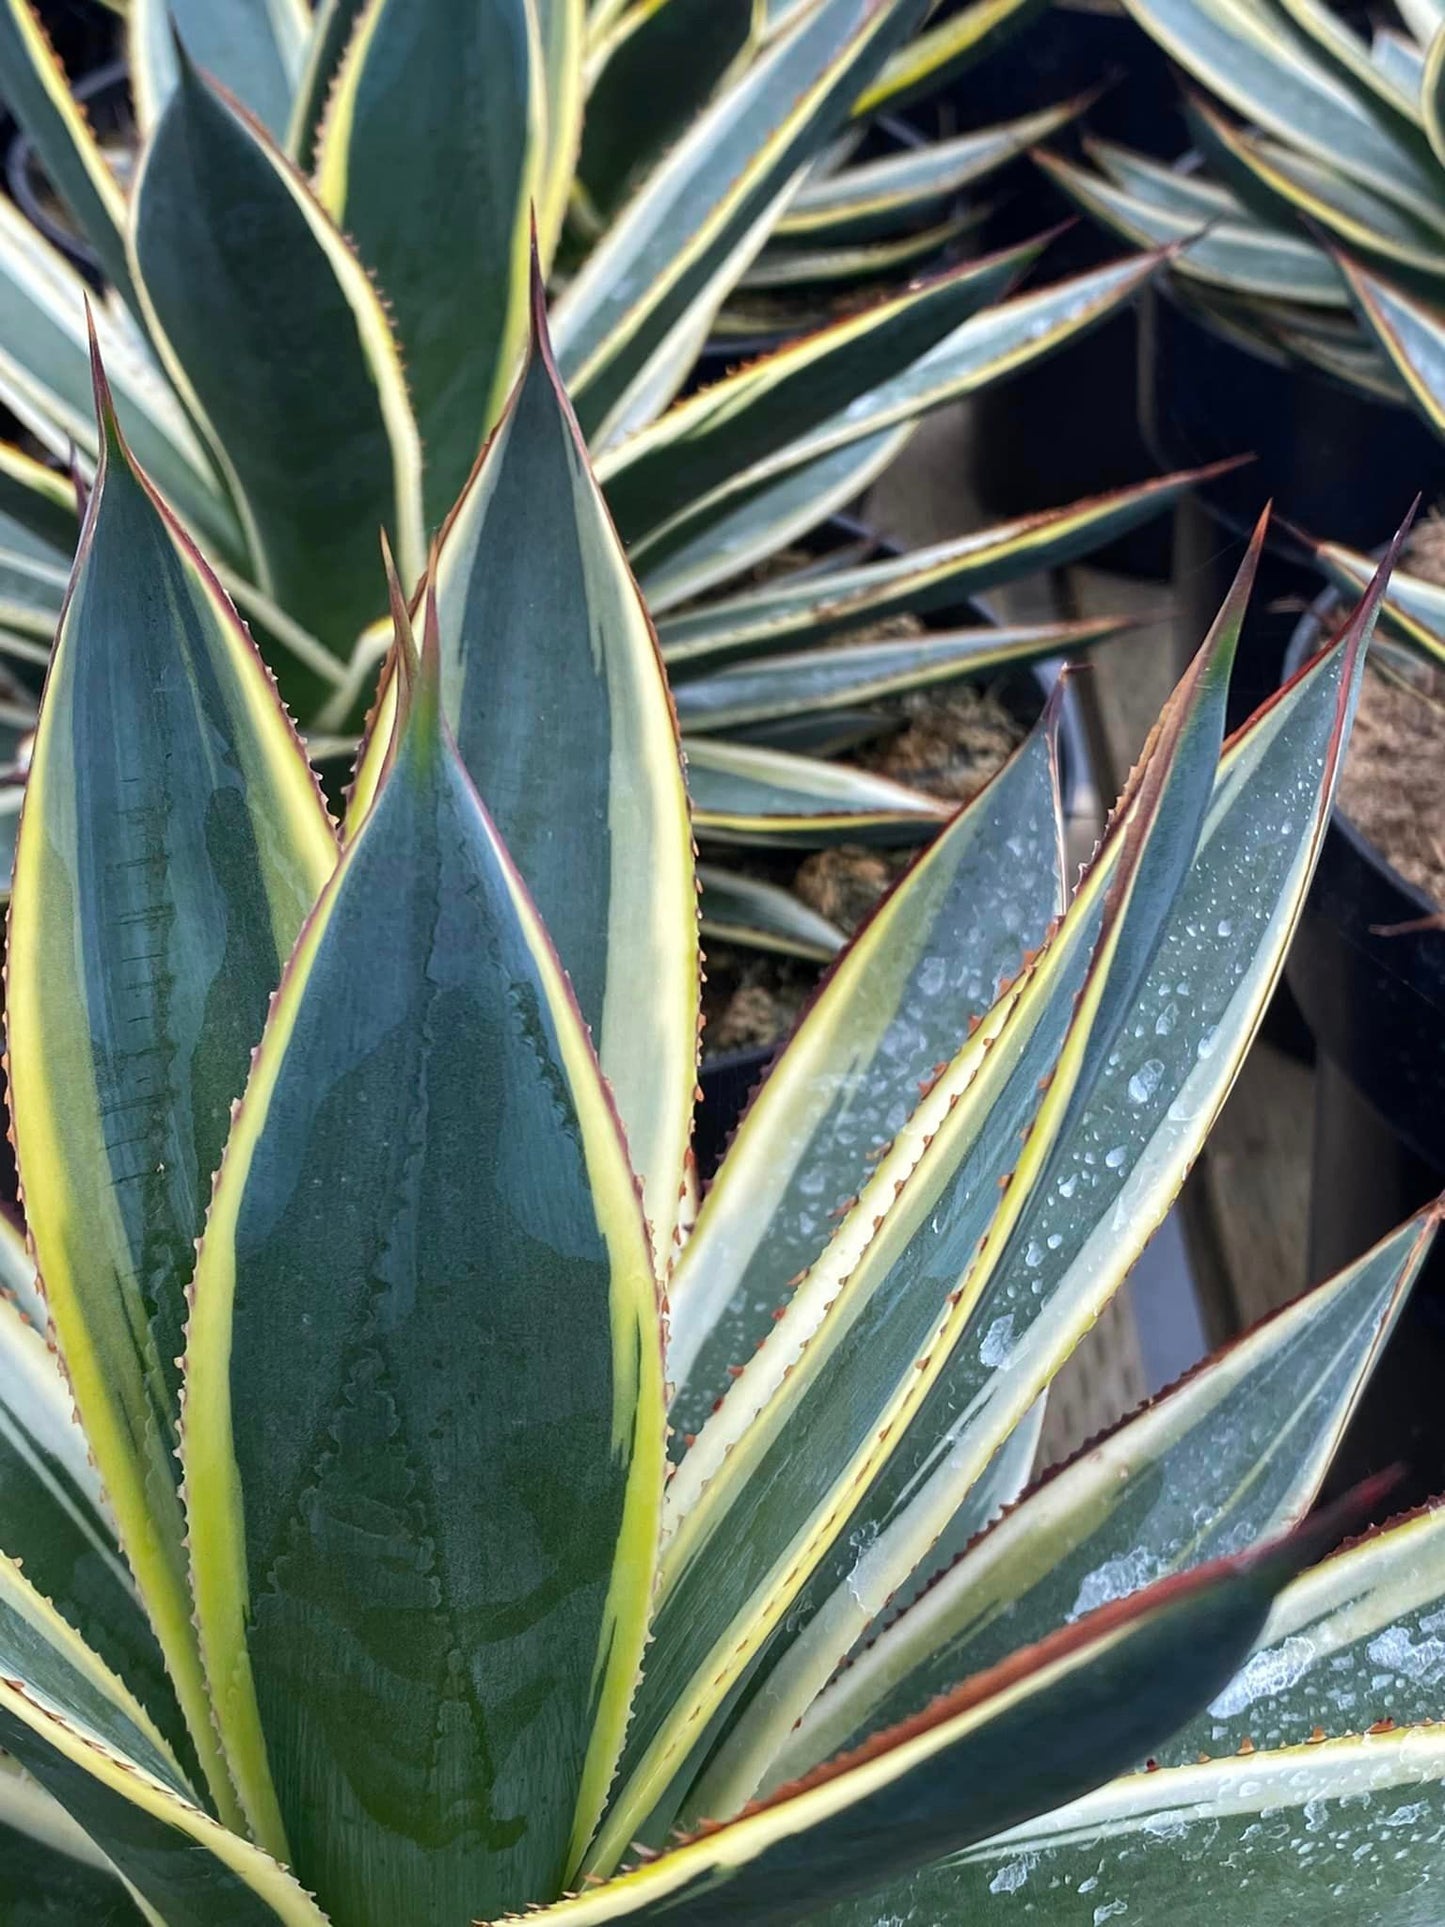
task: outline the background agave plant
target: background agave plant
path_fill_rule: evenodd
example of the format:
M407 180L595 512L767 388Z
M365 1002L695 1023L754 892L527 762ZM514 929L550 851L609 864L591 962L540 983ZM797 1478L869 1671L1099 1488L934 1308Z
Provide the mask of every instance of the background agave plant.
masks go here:
M0 1899L11 1920L441 1927L546 1903L561 1923L951 1920L1017 1912L1215 1916L1220 1858L1261 1920L1330 1907L1385 1926L1416 1921L1442 1816L1439 1728L1380 1729L1434 1711L1423 1668L1445 1592L1438 1516L1408 1520L1316 1565L1340 1527L1295 1528L1437 1223L1429 1210L1025 1498L972 1544L1026 1483L1048 1382L1127 1273L1198 1151L1273 990L1329 812L1381 578L1342 632L1227 744L1221 719L1250 567L1165 712L1092 864L1071 893L1062 856L1052 717L918 860L837 965L752 1107L690 1232L673 1231L687 1157L697 980L690 823L668 690L642 608L543 341L429 571L420 658L395 581L392 670L340 843L283 709L219 585L130 453L100 386L100 463L41 712L8 924L8 1067L35 1275L7 1236L0 1315ZM530 691L523 728L488 697L511 678Z
M936 830L942 812L915 791L806 755L820 713L924 682L1087 645L1113 624L986 625L804 654L821 635L863 631L898 613L954 609L1017 572L1067 559L1167 506L1185 485L1179 477L956 540L902 560L850 558L750 592L746 577L850 500L899 452L924 414L1064 344L1132 298L1152 266L1134 257L1022 295L1009 292L1041 252L1033 242L902 287L901 274L953 236L961 197L1071 114L1074 103L921 148L889 152L879 118L957 72L1026 11L1026 0L937 10L921 0L676 0L584 8L582 0L369 0L368 5L134 0L128 38L140 145L124 190L74 101L26 0L0 7L0 87L110 284L95 320L126 434L240 603L315 750L344 746L366 712L388 635L372 543L384 525L408 586L462 487L513 377L527 333L529 212L552 284L556 349L621 533L659 621L686 731L701 738L691 768L701 832L712 841L918 840ZM5 202L0 202L0 397L55 460L95 463L80 275ZM12 753L27 732L75 537L69 480L19 450L0 446L0 646L16 672L3 718ZM850 305L822 327L671 407L726 305L748 299L749 277L797 297L773 322L817 322L817 288L847 285ZM777 896L734 878L728 917L754 927ZM684 606L740 578L744 586L696 616ZM742 677L726 666L747 653L767 661Z
M1403 0L1397 25L1377 25L1371 39L1326 0L1128 0L1131 15L1205 92L1190 99L1189 119L1204 164L1198 171L1169 167L1110 143L1087 143L1095 171L1060 156L1042 157L1049 174L1082 206L1114 231L1148 247L1176 245L1173 271L1180 294L1229 336L1277 358L1283 351L1371 394L1414 404L1438 432L1445 426L1439 350L1445 334L1445 18L1431 0Z

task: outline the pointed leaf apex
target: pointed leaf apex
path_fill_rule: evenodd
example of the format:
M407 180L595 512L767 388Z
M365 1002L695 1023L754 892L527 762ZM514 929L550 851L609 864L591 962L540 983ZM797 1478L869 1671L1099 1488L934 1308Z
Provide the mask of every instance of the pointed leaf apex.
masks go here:
M113 396L103 363L91 303L87 296L85 307L94 400L103 456L112 451L123 454L125 445L119 428Z
M380 539L384 569L386 574L394 636L393 648L399 673L402 714L405 715L415 678L417 649L404 591L397 572L387 532L381 530Z

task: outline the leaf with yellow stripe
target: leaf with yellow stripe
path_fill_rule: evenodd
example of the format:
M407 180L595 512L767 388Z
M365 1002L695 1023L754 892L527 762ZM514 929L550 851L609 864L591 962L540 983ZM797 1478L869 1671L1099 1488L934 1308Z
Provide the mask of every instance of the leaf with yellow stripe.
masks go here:
M197 1264L182 1443L196 1612L219 1731L252 1822L337 1918L430 1927L554 1895L572 1876L610 1784L639 1665L655 1564L664 1455L660 1316L647 1233L624 1144L575 1002L523 884L463 769L440 716L440 669L434 628L389 775L297 943L234 1125Z
M169 1927L329 1927L324 1916L283 1867L204 1812L137 1704L8 1561L0 1560L0 1746L60 1805L129 1886L148 1920Z
M26 1577L101 1658L126 1679L179 1759L193 1771L194 1757L159 1650L133 1580L118 1549L103 1493L58 1359L40 1330L28 1323L15 1303L0 1300L0 1552L23 1567Z
M312 172L325 114L326 105L351 38L369 0L319 0L315 6L305 60L299 77L285 144L287 152L306 175Z
M1249 563L1224 612L1170 703L1110 836L1111 863L1097 865L1032 970L1002 998L946 1068L840 1222L833 1238L680 1464L668 1488L667 1526L652 1644L619 1785L590 1865L601 1873L616 1865L631 1839L660 1840L684 1801L701 1752L799 1595L834 1550L858 1502L881 1475L952 1360L1031 1200L1060 1177L1056 1162L1126 1020L1193 852L1214 779L1228 674L1248 586Z
M1144 256L1118 262L1000 303L969 319L905 371L867 391L831 419L736 474L638 541L631 550L634 565L643 576L765 489L824 458L973 393L1079 338L1132 300L1156 270L1158 257Z
M187 1599L174 1448L185 1296L211 1179L282 962L335 856L333 836L311 774L257 655L209 572L131 459L101 386L102 457L53 660L31 765L10 916L7 989L10 1095L28 1222L81 1419L215 1800L226 1804Z
M29 532L39 546L62 560L72 557L80 528L74 487L65 477L21 449L0 441L0 514Z
M688 316L700 313L704 330L745 264L738 249L756 253L798 172L841 125L850 99L922 17L927 0L820 0L764 50L740 81L705 110L640 187L553 309L558 359L590 441L605 440L610 427L625 415L656 358L665 356L669 334ZM679 386L687 368L679 366L673 386Z
M973 1674L1105 1603L1227 1552L1243 1551L1300 1521L1312 1503L1359 1395L1433 1242L1439 1215L1432 1209L1406 1224L1355 1264L1233 1344L1059 1472L1052 1473L870 1645L818 1699L767 1769L764 1785L782 1784L885 1727L914 1716L957 1679Z
M1424 660L1445 668L1445 587L1407 570L1394 570L1379 612L1383 630L1411 646ZM1349 594L1358 594L1369 582L1376 566L1373 559L1338 543L1325 542L1314 545L1314 559L1330 580Z
M28 0L5 0L0 7L0 96L30 139L56 191L99 257L107 277L135 308L135 297L125 244L126 212L124 195L53 50L39 16Z
M691 1121L699 972L691 834L675 721L651 625L597 486L548 346L541 278L534 282L532 345L520 386L492 443L445 528L436 569L446 711L461 755L544 920L576 995L618 1105L651 1222L660 1268L668 1263Z
M1341 256L1339 260L1364 324L1403 379L1416 406L1437 433L1445 433L1445 307L1424 300Z
M747 1689L722 1761L709 1773L714 1801L727 1786L745 1800L760 1767L898 1590L928 1579L959 1547L953 1523L1002 1445L1113 1295L1170 1205L1228 1091L1273 991L1324 835L1380 581L1368 601L1335 643L1232 743L1215 781L1194 861L1163 916L1157 949L1136 990L1131 1014L1098 1068L1084 1109L1057 1132L1051 1165L999 1247L996 1224L988 1229L987 1263L963 1333L902 1438L861 1493ZM967 1217L938 1215L939 1194L924 1184L907 1210L923 1252L969 1230ZM1083 887L1080 902L1111 889L1123 853L1116 833ZM890 1257L890 1224L860 1267L878 1278ZM830 1279L828 1267L799 1294L803 1327ZM1236 625L1243 605L1237 593L1223 620ZM1213 931L1207 960L1200 956L1203 931ZM927 1105L919 1115L925 1134L933 1126Z
M698 865L701 935L818 963L829 963L844 947L847 941L842 930L804 903L790 891L739 872Z
M840 762L703 736L688 741L687 776L697 834L703 842L757 844L774 847L816 847L841 841L905 846L929 839L953 813L948 805L890 779Z
M854 115L861 118L895 110L937 89L972 66L1026 24L1039 7L1040 0L975 0L918 35L893 55L880 74L861 94L854 107Z
M669 1374L677 1387L671 1418L676 1433L695 1434L728 1383L729 1368L746 1360L764 1336L794 1277L816 1261L837 1224L836 1211L858 1192L963 1032L993 1004L1001 986L1064 908L1066 886L1057 783L1057 706L1025 746L934 842L866 923L825 984L741 1123L680 1259L670 1290Z
M38 1927L44 1923L82 1919L96 1927L142 1927L143 1919L107 1860L59 1804L12 1760L0 1755L0 1921L7 1927Z
M880 1919L872 1893L925 1862L951 1856L1096 1787L1137 1760L1228 1677L1276 1594L1310 1554L1316 1537L1300 1535L1259 1555L1218 1561L1109 1606L956 1688L914 1721L888 1731L722 1826L707 1831L591 1893L562 1901L538 1917L559 1927L599 1927L614 1921L686 1927L729 1927L739 1919L763 1927L833 1916L831 1903L866 1894L860 1919Z
M539 29L539 48L545 84L546 118L537 218L543 262L550 267L566 215L579 160L587 98L585 61L586 41L586 0L536 0Z
M133 246L146 306L171 377L196 414L231 485L252 546L254 579L295 621L345 659L363 628L385 608L374 561L377 529L388 529L409 580L421 572L420 445L399 359L382 305L349 245L262 129L200 76L182 54L179 81L142 160L133 196ZM286 685L305 712L324 691L295 672Z
M818 427L881 382L905 371L971 316L998 298L1037 259L1043 244L1035 240L963 266L784 347L692 395L600 459L598 472L622 537L630 545L736 474Z
M316 189L323 207L353 244L388 299L425 456L425 502L428 524L437 525L457 496L512 384L525 339L530 208L550 216L554 208L541 202L547 102L543 55L531 0L475 0L461 9L445 0L373 0L363 9L332 88L316 156Z
M1181 472L1054 509L1042 510L935 544L852 566L814 569L666 617L659 623L659 638L670 673L680 679L741 656L770 655L903 613L918 614L962 604L970 597L1037 570L1063 564L1173 506L1189 488L1220 471L1211 469Z

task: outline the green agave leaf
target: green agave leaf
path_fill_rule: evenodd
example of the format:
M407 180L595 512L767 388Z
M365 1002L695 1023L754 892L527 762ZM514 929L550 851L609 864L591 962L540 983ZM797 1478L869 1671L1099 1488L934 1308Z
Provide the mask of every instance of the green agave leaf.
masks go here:
M336 854L332 832L313 779L259 659L214 580L130 457L101 383L102 458L57 643L32 760L10 912L7 989L10 1096L29 1227L81 1419L210 1785L223 1812L227 1798L200 1675L186 1587L174 1448L185 1293L209 1187L281 963Z
M5 0L0 7L0 95L30 139L55 190L100 259L106 275L134 310L135 297L124 239L126 220L125 198L79 104L74 100L65 71L50 45L39 15L27 0Z
M1162 212L1195 217L1198 225L1223 218L1245 218L1249 210L1227 185L1200 171L1187 171L1182 164L1166 165L1116 143L1087 135L1082 141L1083 150L1096 167L1132 197L1142 200Z
M776 229L779 241L834 245L878 239L894 234L900 226L939 220L960 190L995 173L1075 117L1085 103L1074 100L971 133L928 143L823 175L804 184Z
M1282 1595L1247 1663L1213 1703L1163 1748L1159 1759L1167 1765L1192 1764L1200 1754L1223 1755L1302 1746L1326 1732L1333 1736L1364 1732L1389 1721L1401 1726L1432 1723L1438 1716L1439 1692L1445 1658L1439 1634L1445 1625L1445 1515L1438 1505L1365 1537L1304 1575Z
M587 90L584 64L587 37L586 0L536 0L539 31L539 49L544 79L546 129L539 188L537 216L543 261L550 266L566 217L580 155Z
M930 93L972 66L1022 27L1038 10L1038 0L976 0L913 39L890 58L877 79L864 90L853 108L856 116L865 117L897 108Z
M676 323L701 303L709 321L745 263L735 258L742 242L754 253L765 237L758 224L781 213L780 197L800 168L840 125L850 98L917 24L927 0L820 0L770 46L739 81L700 116L620 215L553 309L558 358L589 439L604 439Z
M1109 842L1117 859L1097 867L1032 970L1002 1000L944 1071L848 1210L832 1240L677 1469L668 1488L667 1527L652 1644L617 1794L591 1864L599 1872L616 1863L629 1840L665 1831L687 1790L689 1763L770 1641L803 1588L836 1546L858 1499L882 1472L950 1361L1031 1197L1059 1180L1055 1147L1076 1121L1132 1002L1197 839L1214 772L1227 676L1247 588L1248 567L1208 642L1173 698Z
M17 1682L25 1696L59 1719L85 1728L175 1795L193 1802L194 1796L177 1760L137 1700L31 1583L14 1560L0 1556L0 1654L6 1683ZM3 1743L26 1766L25 1748L11 1747L8 1738ZM0 1733L8 1726L7 1708L0 1706Z
M834 1213L858 1192L962 1033L994 1003L1002 985L1064 907L1067 885L1057 791L1056 708L1013 759L928 848L860 932L821 991L741 1123L676 1267L670 1289L669 1375L678 1388L671 1416L676 1434L695 1433L728 1382L728 1369L747 1358L764 1336L794 1277L817 1261L839 1221Z
M1106 617L1075 622L928 633L914 638L778 655L679 683L674 693L680 724L691 735L733 729L741 724L837 707L1052 656L1069 654L1120 633L1128 622Z
M63 565L39 560L0 547L0 622L9 632L36 637L47 643L54 634L66 588L68 572Z
M598 490L547 344L544 296L539 279L534 288L532 348L515 400L444 532L436 570L446 710L462 757L536 903L569 977L612 1088L644 1192L660 1267L667 1265L690 1130L697 1043L698 958L691 830L675 722L652 628Z
M1337 236L1353 247L1403 272L1434 281L1445 275L1445 245L1439 232L1385 198L1351 180L1336 168L1280 142L1257 139L1237 129L1201 102L1193 110L1193 124L1207 130L1210 153L1225 162L1232 178L1266 217L1288 225L1299 221Z
M623 540L633 544L744 469L764 460L850 405L860 394L906 370L982 307L987 307L1037 258L1042 244L1034 241L954 271L783 348L695 394L601 458L597 469Z
M343 59L368 0L316 0L304 65L297 85L285 147L300 168L309 175L314 169L317 143L321 133L326 107Z
M816 847L839 841L905 845L929 839L951 813L950 806L881 776L836 762L704 737L691 739L687 747L687 782L697 834L704 842Z
M85 1438L75 1421L72 1397L54 1352L14 1303L0 1299L0 1548L107 1665L128 1682L175 1756L191 1768L193 1756L155 1638L129 1572L118 1551L99 1480L91 1464Z
M1232 744L1218 777L1193 870L1164 912L1161 942L1093 1085L1080 1073L1076 1090L1089 1089L1086 1109L1059 1130L1047 1171L1019 1214L1005 1252L989 1229L993 1266L972 1296L969 1320L904 1436L859 1494L753 1681L730 1748L728 1788L741 1801L794 1722L905 1582L938 1571L933 1545L946 1542L958 1507L1019 1421L1115 1292L1165 1213L1216 1116L1272 993L1322 839L1371 619L1370 603L1327 653ZM931 1187L921 1186L907 1218L892 1214L859 1270L878 1276L891 1257L890 1233L916 1226L922 1262L928 1262ZM1115 836L1084 890L1110 888ZM926 1106L901 1142L927 1134L934 1118ZM862 1193L858 1212L887 1208L881 1180L877 1203ZM741 1408L747 1372L730 1396ZM1237 623L1238 599L1222 620Z
M94 1663L75 1651L36 1595L30 1596L30 1619L0 1611L0 1639L5 1675L0 1682L0 1744L65 1811L135 1893L146 1921L179 1927L330 1927L325 1918L287 1872L239 1835L225 1828L194 1804L132 1714L126 1719L123 1688L94 1674ZM136 1918L122 1910L110 1916L120 1923ZM5 1586L6 1593L25 1587L17 1577ZM134 1752L122 1742L134 1738Z
M79 526L74 486L66 478L20 449L0 441L0 509L7 547L24 548L36 559L66 562L74 553Z
M731 509L711 520L693 540L678 543L667 558L650 567L639 563L641 583L649 609L657 615L747 571L861 496L874 479L892 464L915 431L916 424L904 423L807 464L775 483L763 483Z
M1416 406L1437 433L1445 433L1445 310L1420 300L1342 256L1339 261L1364 324L1406 384Z
M960 1920L1026 1918L1032 1927L1072 1927L1081 1920L1168 1921L1179 1927L1214 1927L1220 1918L1222 1869L1254 1927L1289 1927L1309 1919L1365 1923L1372 1927L1415 1927L1434 1918L1445 1824L1445 1734L1435 1727L1123 1777L1090 1796L857 1901L809 1915L824 1927L874 1927L901 1919L911 1927L955 1927Z
M1322 249L1242 215L1238 218L1206 217L1210 224L1202 228L1199 212L1164 211L1059 156L1041 152L1034 156L1047 175L1076 203L1121 238L1154 249L1179 244L1172 263L1174 271L1245 293L1273 299L1341 306L1347 301L1339 271Z
M785 578L697 609L667 616L659 625L659 640L670 671L675 679L739 656L766 655L854 627L872 624L892 616L957 606L983 591L1043 568L1060 566L1171 507L1191 487L1219 470L1184 471L1054 509L1041 511L937 544L855 566Z
M1358 89L1344 82L1276 9L1265 10L1258 0L1127 0L1131 14L1180 65L1245 118L1408 210L1432 227L1445 233L1445 205L1428 159L1400 141Z
M318 198L384 289L406 366L408 385L425 455L425 506L428 523L436 526L458 495L512 384L525 338L530 209L544 191L541 167L547 109L542 53L529 0L475 0L460 9L448 0L369 0L341 64L316 152Z
M1331 6L1316 0L1278 0L1284 12L1321 55L1406 144L1415 143L1426 122L1418 87L1401 87L1390 72L1374 59L1369 42Z
M593 81L589 91L577 177L586 202L588 228L599 235L644 170L662 157L716 92L738 78L761 43L755 0L657 0L632 7L592 56Z
M590 1927L617 1920L711 1927L743 1919L758 1926L822 1917L829 1901L868 1891L922 1862L958 1852L1010 1823L1003 1818L1051 1808L1080 1788L1098 1784L1142 1752L1222 1677L1267 1612L1270 1597L1308 1554L1288 1542L1260 1559L1216 1563L1107 1608L957 1689L919 1719L840 1759L758 1808L540 1916L563 1927Z
M134 251L146 303L172 378L199 418L234 489L253 548L256 580L297 621L344 658L378 609L374 544L378 527L390 529L409 580L421 567L420 452L400 366L382 307L354 254L263 131L203 80L183 58L180 80L146 151L134 191ZM298 677L294 693L313 701L317 692Z
M1434 1210L1420 1215L1333 1281L1316 1289L1193 1373L1181 1385L1044 1482L944 1575L819 1697L769 1767L765 1785L777 1785L921 1710L956 1679L970 1676L1105 1602L1215 1557L1245 1550L1298 1522L1311 1503L1358 1397L1435 1236Z
M787 890L734 871L699 864L697 873L700 890L700 927L703 938L744 945L820 963L830 962L848 941L842 931Z
M130 0L127 9L127 47L133 96L142 131L152 131L177 83L176 38L198 66L218 80L279 142L285 139L312 31L311 11L305 0Z
M1135 257L1000 303L970 319L905 372L869 391L835 417L764 460L751 465L634 546L633 563L644 575L765 487L825 457L961 398L1037 360L1087 332L1128 303L1154 273L1157 257Z
M985 210L970 207L921 232L890 240L851 245L804 247L768 246L740 278L739 286L743 292L833 289L836 285L857 282L878 283L899 271L937 260L960 237L979 224Z
M442 726L435 629L392 770L297 944L234 1125L197 1264L182 1445L196 1610L218 1726L249 1814L341 1920L433 1926L557 1893L573 1872L611 1781L642 1649L655 1562L664 1453L660 1317L646 1230L622 1138L579 1013L539 920ZM340 1217L332 1207L359 1169L367 1182Z
M88 468L98 453L86 328L87 287L76 271L21 215L8 199L0 198L0 396L50 454L67 467L74 449ZM244 537L177 399L140 338L120 321L116 311L103 305L93 319L113 382L121 422L144 461L186 515L229 558L245 555ZM43 482L7 450L2 505L11 512L40 514L42 527L57 537L64 513L70 526L62 546L67 558L74 548L77 528L73 489L62 476ZM38 494L44 506L31 511L30 499Z
M1398 568L1393 574L1379 615L1383 628L1411 646L1427 660L1445 667L1445 587ZM1350 593L1356 593L1368 582L1375 566L1373 559L1335 543L1321 543L1314 546L1314 559L1330 580Z
M104 1927L141 1927L142 1917L119 1882L113 1868L59 1804L13 1762L0 1755L0 1922L5 1927L66 1927L78 1919Z

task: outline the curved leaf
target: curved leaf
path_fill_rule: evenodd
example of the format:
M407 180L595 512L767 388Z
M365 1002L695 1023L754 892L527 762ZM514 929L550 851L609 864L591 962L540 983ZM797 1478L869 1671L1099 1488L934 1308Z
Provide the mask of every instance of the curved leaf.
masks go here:
M600 439L621 413L675 324L699 303L714 313L744 265L734 257L750 234L754 250L766 236L757 229L799 170L841 123L852 95L905 37L925 10L926 0L820 0L766 50L740 81L700 116L626 207L553 309L558 358L589 439Z
M1041 244L1031 242L958 269L786 346L687 398L633 437L609 450L597 468L623 539L632 544L744 469L760 462L851 405L859 395L906 370L977 311L990 305L1037 257Z
M1067 895L1057 789L1055 714L951 823L864 926L826 983L751 1106L718 1172L674 1275L670 1292L669 1374L678 1387L671 1422L683 1437L698 1430L728 1381L728 1368L751 1356L796 1275L817 1260L837 1223L834 1212L862 1188L878 1155L899 1130L962 1033L994 1003L1004 979L1043 938Z
M954 1854L1116 1772L1178 1722L1182 1710L1206 1696L1264 1618L1270 1597L1307 1556L1300 1542L1248 1561L1218 1562L1107 1608L957 1689L919 1719L836 1761L733 1821L540 1916L563 1927L598 1927L613 1920L713 1927L743 1919L760 1927L819 1916L829 1901L883 1886L889 1878L944 1854Z
M124 239L126 208L123 193L49 42L41 20L29 0L5 0L0 7L0 95L33 144L56 191L95 250L108 277L134 310L135 297Z
M1041 1485L947 1572L821 1695L768 1768L765 1785L778 1784L920 1711L957 1678L969 1676L1103 1603L1215 1557L1245 1550L1298 1522L1310 1506L1359 1395L1435 1237L1438 1216L1432 1209L1396 1232L1367 1257L1259 1327Z
M929 633L888 642L864 643L770 657L679 683L674 691L679 721L690 735L734 729L743 724L838 707L1044 658L1070 654L1118 634L1127 624L1111 617L1072 622Z
M1039 0L975 0L913 39L893 55L876 80L865 89L853 108L856 116L862 117L893 110L930 93L966 70L1026 24L1039 7Z
M586 451L550 356L540 281L535 288L532 349L514 401L444 532L436 572L446 710L461 755L537 905L569 977L616 1099L642 1188L661 1268L668 1262L691 1120L699 972L691 833L675 723L651 625L589 468Z
M646 1228L620 1133L575 1003L523 887L443 731L434 633L392 771L301 936L273 1010L227 1149L196 1269L183 1444L195 1603L218 1728L250 1815L340 1919L436 1925L557 1892L574 1870L610 1783L639 1664L652 1585L664 1456L660 1319Z
M1340 256L1340 263L1365 324L1404 380L1417 407L1437 433L1445 434L1445 310L1420 300Z
M312 777L259 658L210 574L132 462L101 389L103 453L50 673L32 760L10 912L7 989L10 1096L29 1227L81 1418L215 1798L226 1807L186 1593L174 1446L185 1295L212 1175L282 961L336 854L332 833Z
M313 170L326 107L347 48L369 0L316 0L307 52L296 90L285 149L308 176Z
M145 299L173 379L197 413L232 484L252 542L257 584L342 658L383 604L374 548L378 527L390 530L410 579L421 567L420 452L399 362L382 307L354 254L266 135L183 62L180 80L145 154L134 192L134 248ZM318 692L298 677L294 686L308 708Z
M541 50L528 0L475 0L460 8L446 0L369 0L333 84L316 156L316 187L321 204L351 241L384 292L400 345L425 458L426 520L435 527L458 495L512 385L525 337L529 210L540 194L546 102Z
M811 571L665 618L659 625L659 640L674 677L739 656L763 654L900 614L959 606L972 596L1022 575L1070 561L1172 506L1192 486L1218 470L1185 471L1055 509L1040 511L937 544L847 568Z
M306 0L127 0L127 47L133 96L143 132L148 134L158 121L177 82L176 39L198 66L218 80L279 142L285 139L313 23Z
M842 931L787 890L734 871L699 864L697 873L700 892L700 929L705 941L708 937L826 964L844 948L847 940Z
M687 778L697 833L703 841L813 847L839 841L906 845L929 838L951 814L950 806L886 778L835 762L703 737L688 742Z

